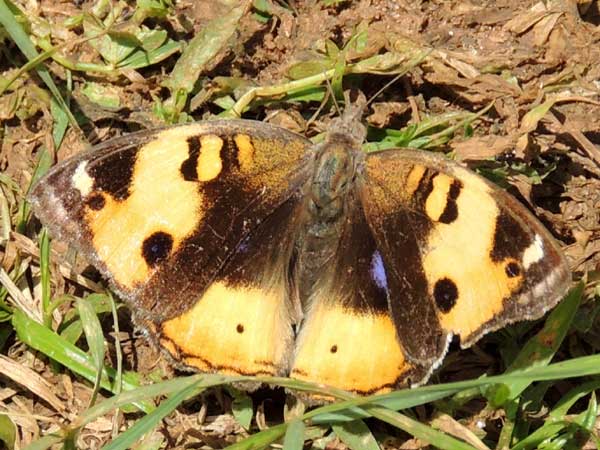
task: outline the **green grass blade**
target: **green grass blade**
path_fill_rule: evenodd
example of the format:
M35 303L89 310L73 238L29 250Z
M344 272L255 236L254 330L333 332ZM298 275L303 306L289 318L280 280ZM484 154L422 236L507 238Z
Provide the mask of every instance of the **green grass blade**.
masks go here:
M544 408L545 402L545 397L548 390L554 383L550 381L545 381L534 384L527 388L519 398L512 402L506 403L503 407L506 414L498 441L497 448L509 447L511 442L518 442L529 435L532 423L529 419L532 414L535 414ZM508 386L505 391L510 392Z
M549 413L549 417L554 420L559 420L566 415L571 407L580 399L596 390L600 390L600 379L588 382L575 387L564 395L562 397L554 407L554 409Z
M94 390L90 402L90 406L94 404L99 390L105 353L104 348L104 337L101 325L93 305L85 298L80 298L77 303L77 307L88 346L90 355L96 372L96 377L94 381Z
M115 338L115 353L117 366L116 371L115 382L115 393L117 394L121 393L123 372L122 366L123 362L123 357L121 345L121 340L117 337L120 336L120 331L118 319L118 315L117 306L112 295L109 293L108 298L110 304L113 322L113 327Z
M567 333L574 318L582 298L584 286L583 283L579 283L549 315L543 328L537 335L530 339L508 369L507 373L522 370L527 370L534 367L546 366L551 361ZM517 382L505 384L510 389L510 394L509 399L514 400L532 383L527 380L523 380Z
M369 405L365 405L364 408L375 417L418 438L431 443L437 448L444 450L478 450L472 446L451 436L448 435L418 421L401 414L395 411Z
M160 404L156 409L139 420L131 427L126 431L121 434L110 443L102 448L105 450L125 450L130 448L145 434L151 431L158 426L165 417L173 411L185 400L191 396L196 395L201 390L195 384L187 388L182 390L171 396Z
M172 55L182 50L182 43L170 39L159 47L149 51L145 51L144 49L138 48L118 64L118 68L138 69L159 63Z
M588 435L593 432L598 414L598 407L594 393L591 394L587 409L576 417L574 420L556 420L550 417L544 425L512 447L512 450L518 450L533 449L537 448L544 449L580 448L581 440L582 435Z
M579 283L567 296L549 315L543 328L537 335L530 339L514 360L506 373L525 371L531 368L547 365L554 356L570 327L577 311L583 292L583 284ZM531 385L532 380L523 379L515 382L490 387L485 394L492 407L504 406L506 413L506 418L499 439L499 444L504 445L529 432L529 423L519 418L517 403L526 404L531 407L534 400L529 394L535 394L534 390L523 393ZM544 385L538 385L536 389L544 389ZM541 391L537 396L544 396Z
M298 419L295 419L288 423L287 429L285 435L283 442L283 450L302 450L304 445L305 425L303 421Z
M0 86L0 96L17 80L25 73L26 73L40 65L41 63L52 56L60 47L53 47L52 49L37 55L35 58L29 59L27 63L17 69L14 74L7 79L6 83Z
M288 423L278 425L274 426L255 434L230 446L226 447L226 450L261 450L268 446L285 435L287 429Z
M3 245L10 239L10 233L12 230L12 217L8 199L3 190L3 186L0 186L0 244Z
M36 166L31 180L28 187L27 194L31 188L49 169L53 165L52 156L46 147L42 147L40 150ZM22 234L25 232L25 228L30 216L31 209L27 199L23 199L19 206L19 214L18 212L19 221L16 228L16 231Z
M52 311L50 307L51 297L50 272L50 265L49 261L50 257L50 240L46 229L44 227L39 236L40 260L40 272L43 315L44 325L49 328L51 328L52 322Z
M231 406L233 415L237 421L244 429L249 430L253 414L253 408L252 399L245 393L233 388L228 388L227 391L233 396L233 401Z
M62 109L53 96L51 99L51 106L50 110L53 118L53 127L52 131L53 141L55 149L59 149L61 145L65 136L69 121L68 115L66 114L64 109Z
M367 426L362 420L355 420L353 421L344 423L337 425L333 425L332 428L335 433L340 439L345 444L352 450L381 450L376 440Z
M392 410L404 409L422 404L429 403L434 398L442 398L466 389L479 388L499 383L508 383L521 380L538 381L562 379L600 374L600 355L591 355L549 365L545 367L537 367L521 372L437 385L429 385L412 389L406 389L392 392L392 393L341 401L315 409L306 414L304 418L311 418L314 423L329 422L332 418L343 419L344 415L338 415L330 416L329 414L347 410L357 412L358 408L367 403L373 405L382 406ZM370 416L364 411L362 417Z
M140 387L127 391L121 393L110 398L106 399L87 410L77 419L75 425L80 427L108 413L117 408L130 404L136 404L148 399L168 395L172 395L193 385L200 389L204 389L223 384L229 381L227 377L216 375L192 375L185 377L180 377Z
M547 423L513 446L510 450L521 450L537 448L540 443L553 437L558 435L562 431L569 427L569 423L565 421L560 421L556 422L551 422Z
M8 450L14 450L15 444L17 429L15 425L10 418L2 413L0 413L0 440Z
M48 449L64 440L63 437L54 434L50 434L36 440L22 450L44 450Z
M87 354L52 331L29 318L21 310L15 310L12 319L12 323L19 338L22 342L39 351L90 381L94 382L96 378L96 371L94 363ZM101 387L114 393L114 386L108 378L114 378L116 372L111 368L105 368L102 372ZM125 374L123 378L123 388L129 390L139 387L132 377ZM144 411L151 411L154 407L151 403L139 402L134 405Z
M429 391L402 390L386 395L378 400L374 400L373 403L381 405L393 410L401 410L428 403L441 399L459 392L461 388L446 388L440 387L440 389ZM317 424L322 423L333 423L350 421L361 418L367 418L371 415L359 407L352 406L357 401L348 401L348 408L335 408L335 411L324 410L313 418L313 422Z
M63 320L57 331L60 335L62 337L74 345L83 334L83 328L79 314L76 308L70 308L63 317ZM95 293L87 295L85 298L93 305L96 316L112 312L112 306L113 300L109 295L102 293ZM74 301L74 298L69 296L62 296L55 299L53 303L55 307L66 302L70 302Z
M539 122L548 112L554 105L558 100L558 98L553 98L533 108L524 115L521 121L520 128L519 132L526 133L533 131L537 128Z
M588 406L587 410L581 415L581 418L576 420L579 425L587 431L589 432L593 431L596 419L599 415L598 408L598 404L596 398L595 392L592 392Z

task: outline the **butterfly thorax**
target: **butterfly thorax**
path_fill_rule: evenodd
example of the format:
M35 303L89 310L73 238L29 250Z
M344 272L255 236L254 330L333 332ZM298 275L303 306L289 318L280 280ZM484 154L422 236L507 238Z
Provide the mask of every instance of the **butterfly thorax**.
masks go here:
M357 153L354 142L343 135L333 134L318 151L314 172L309 188L308 203L311 219L318 223L328 225L339 220L344 213L347 193L351 189L356 171Z
M306 187L305 214L306 219L300 248L297 249L299 253L298 266L299 272L298 279L301 292L305 298L311 292L316 275L320 274L329 267L332 260L335 256L348 215L348 209L352 202L356 175L363 160L359 145L352 137L344 133L331 133L325 142L317 148L313 176Z
M327 134L326 140L316 148L316 155L314 168L307 196L307 205L310 217L309 235L320 238L330 235L339 236L337 229L343 221L349 200L348 195L352 191L357 170L365 159L360 147L366 136L366 128L360 121L365 104L363 97L360 101L349 105L342 116L332 120L330 127L331 131Z
M355 179L364 161L365 156L360 147L366 136L366 128L360 121L365 104L363 97L361 101L348 105L342 116L332 120L329 132L324 142L315 149L316 154L312 177L309 183L305 203L308 217L305 229L304 243L301 255L310 258L311 269L322 267L336 251L347 215L348 207L353 201Z

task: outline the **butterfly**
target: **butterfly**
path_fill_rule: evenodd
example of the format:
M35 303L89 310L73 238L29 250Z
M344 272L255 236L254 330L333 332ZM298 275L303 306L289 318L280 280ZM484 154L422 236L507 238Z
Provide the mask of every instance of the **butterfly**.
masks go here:
M466 349L487 333L514 322L538 318L561 299L570 285L570 272L557 242L532 214L513 197L460 164L432 153L404 148L368 153L361 151L366 129L357 119L363 106L357 105L334 121L324 142L316 145L302 136L270 124L245 120L212 120L139 132L107 141L54 167L31 191L33 210L54 236L74 245L110 282L114 290L131 306L135 321L179 368L209 373L282 376L322 383L363 395L425 382L442 360L454 335Z

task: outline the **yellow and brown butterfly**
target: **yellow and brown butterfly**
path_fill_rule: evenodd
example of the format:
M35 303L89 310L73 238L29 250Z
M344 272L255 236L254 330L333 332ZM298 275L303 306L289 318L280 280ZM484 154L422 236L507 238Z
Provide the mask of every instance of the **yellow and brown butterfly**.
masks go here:
M474 173L441 156L404 148L363 154L364 127L352 119L358 111L349 107L347 116L337 120L325 141L317 146L302 136L262 122L239 120L215 120L140 132L106 142L58 165L34 187L31 198L36 214L56 236L75 245L110 281L115 291L130 304L137 323L180 367L205 372L251 375L277 375L323 383L361 394L383 392L399 386L424 382L443 359L453 335L467 348L486 333L513 322L539 317L562 298L569 286L570 273L556 241L518 201Z

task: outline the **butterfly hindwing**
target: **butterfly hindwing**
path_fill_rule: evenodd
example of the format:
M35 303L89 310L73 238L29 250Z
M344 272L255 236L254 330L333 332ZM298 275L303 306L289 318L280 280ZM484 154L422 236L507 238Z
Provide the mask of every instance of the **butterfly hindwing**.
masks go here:
M118 292L131 303L139 321L177 358L181 357L184 364L206 371L272 374L285 374L284 361L292 337L285 282L287 261L272 260L276 245L288 256L294 234L292 227L298 189L309 175L305 169L309 142L300 136L262 123L230 120L197 123L137 134L114 140L55 167L33 190L32 201L37 215L57 235L72 243L110 279ZM228 345L238 346L238 351L218 351ZM254 327L259 316L262 327Z
M293 250L298 227L298 209L301 204L299 196L294 195L267 217L242 241L200 298L191 309L162 323L154 325L157 330L158 340L178 362L201 371L253 375L287 375L290 356L293 351L293 324L297 321L290 295L287 269Z
M557 243L543 226L519 203L503 191L457 163L429 153L407 150L392 150L368 155L365 161L363 176L359 181L362 202L370 225L389 271L390 309L402 344L411 361L438 364L446 350L448 337L458 335L464 347L471 345L484 334L512 322L539 317L562 298L569 285L569 271Z
M364 395L391 390L395 387L408 384L410 380L419 381L426 375L423 369L408 362L399 341L388 305L388 284L385 266L361 207L352 192L346 217L332 260L324 266L314 284L308 303L305 319L300 330L290 376L298 379L316 381Z

